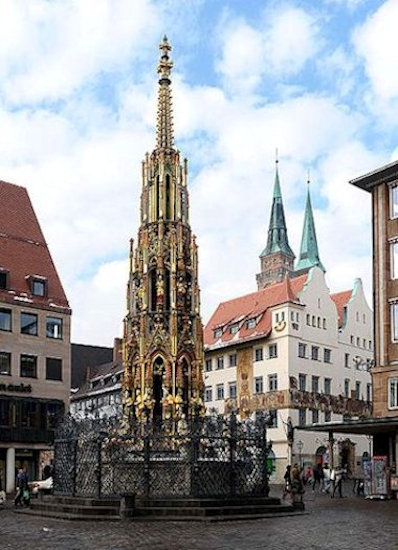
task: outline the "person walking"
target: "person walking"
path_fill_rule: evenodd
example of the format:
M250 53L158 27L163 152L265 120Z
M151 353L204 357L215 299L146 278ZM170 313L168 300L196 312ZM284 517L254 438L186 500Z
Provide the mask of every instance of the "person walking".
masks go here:
M326 462L323 469L324 477L323 483L324 483L323 487L323 491L325 494L329 494L331 486L330 473L329 465Z
M331 477L332 478L333 471L334 473L333 487L331 493L331 498L334 498L336 491L337 490L338 490L340 499L341 498L343 498L342 491L343 470L340 466L334 470L332 470Z
M283 496L282 497L284 501L287 495L287 494L291 493L291 466L287 464L285 473L283 478L284 480Z
M319 488L321 492L323 490L324 482L324 475L323 468L321 463L318 463L313 470L313 479L312 490L315 491L315 487L317 482L319 483Z
M15 507L24 505L23 504L22 499L23 497L23 493L24 489L28 487L27 482L27 477L23 469L21 468L20 468L17 475L16 480L16 484L17 492L14 501L14 505Z

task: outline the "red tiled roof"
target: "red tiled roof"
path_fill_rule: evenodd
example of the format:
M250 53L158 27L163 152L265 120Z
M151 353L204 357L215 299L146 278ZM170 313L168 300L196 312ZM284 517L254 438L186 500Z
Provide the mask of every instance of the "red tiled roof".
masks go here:
M331 294L330 296L336 305L338 317L338 326L341 327L344 319L344 307L346 306L352 295L352 290L343 291L338 293Z
M9 271L9 289L0 291L0 301L19 304L24 303L47 309L70 308L67 299L34 211L26 189L16 185L0 181L0 267ZM42 297L31 295L28 278L29 274L47 278L47 297Z
M204 340L205 346L210 346L217 342L226 344L232 340L236 342L247 340L261 336L267 336L271 330L271 316L270 307L288 302L297 301L297 295L302 290L307 278L307 273L298 277L290 279L285 279L283 282L274 284L262 290L224 302L220 303L205 327L204 332ZM214 329L229 326L239 322L239 330L234 335L228 330L224 330L221 338L214 338ZM253 318L257 320L256 326L248 330L245 321Z

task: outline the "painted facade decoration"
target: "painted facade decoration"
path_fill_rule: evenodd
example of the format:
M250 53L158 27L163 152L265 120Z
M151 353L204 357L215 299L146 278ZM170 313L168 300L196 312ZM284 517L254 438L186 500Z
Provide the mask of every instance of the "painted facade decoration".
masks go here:
M168 418L180 418L202 408L203 380L202 374L203 354L203 331L200 315L197 246L189 224L189 207L187 183L188 173L186 159L182 165L179 152L174 146L170 73L173 65L169 55L171 47L165 37L160 46L161 54L158 66L159 79L156 147L150 155L146 155L142 169L141 220L136 248L131 240L130 255L130 273L127 291L128 312L124 324L124 360L123 397L125 418L131 421L139 420L149 415L156 420Z

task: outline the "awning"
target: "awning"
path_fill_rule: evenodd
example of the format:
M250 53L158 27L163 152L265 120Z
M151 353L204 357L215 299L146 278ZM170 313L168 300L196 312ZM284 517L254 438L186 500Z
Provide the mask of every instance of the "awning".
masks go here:
M338 422L330 422L322 424L318 423L315 423L310 426L296 427L296 429L307 431L340 433L369 435L373 435L398 431L398 416L396 417L387 417L356 420L350 420Z

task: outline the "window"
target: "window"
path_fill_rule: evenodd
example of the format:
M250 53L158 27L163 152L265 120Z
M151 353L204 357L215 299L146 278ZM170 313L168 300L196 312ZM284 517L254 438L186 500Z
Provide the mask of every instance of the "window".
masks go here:
M213 400L212 393L212 388L211 386L207 386L206 388L205 386L205 392L204 399L205 397L205 402L209 402Z
M256 348L255 351L255 355L254 360L257 361L262 361L263 359L263 348Z
M268 385L269 391L277 391L278 389L278 379L277 374L272 374L268 375Z
M268 348L269 354L269 358L276 358L277 356L277 344L270 344Z
M294 313L295 312L291 311L291 316L290 314L291 321L294 321L295 318Z
M330 422L331 420L331 412L329 411L325 411L324 415L325 421L326 422Z
M355 388L355 393L356 399L360 399L361 383L360 381L356 381Z
M230 354L229 357L229 367L235 367L237 364L237 354Z
M0 289L8 289L8 284L9 273L7 270L0 268Z
M62 381L62 360L57 358L46 358L46 379L49 380L53 380Z
M212 360L210 359L206 359L205 364L205 371L208 372L212 371Z
M372 342L370 339L368 343L369 350L372 350Z
M390 245L391 273L391 279L397 279L398 277L398 242L395 242Z
M247 320L246 324L246 328L249 329L251 329L255 327L256 325L256 321L253 317L252 319Z
M12 329L11 318L12 320L11 314L12 316L11 310L2 308L0 310L0 330L5 331L11 331Z
M323 329L327 330L326 329L326 318L323 318Z
M324 362L327 363L331 363L331 350L327 348L324 348Z
M306 323L309 327L310 323L310 316L308 313L306 316Z
M316 317L314 316L312 316L312 326L315 327L316 327Z
M299 409L299 426L305 426L306 424L306 409Z
M324 393L328 395L331 394L331 379L329 378L325 378L324 381Z
M311 349L311 359L317 361L318 361L319 357L319 347L315 346L312 346Z
M366 399L369 403L371 400L371 383L367 383L366 390Z
M320 328L321 328L321 318L319 317L317 317L317 327Z
M222 330L223 329L219 328L215 330L214 331L214 338L218 339L219 338L222 336Z
M261 376L259 377L255 377L254 382L254 392L257 393L263 393L263 377Z
M306 375L304 374L299 374L299 389L302 391L306 391Z
M349 354L347 353L345 353L344 360L344 365L347 369L348 368L350 367L349 362Z
M37 279L33 278L31 284L31 291L33 295L38 296L44 297L46 294L46 280L44 279Z
M11 375L11 353L0 351L0 375Z
M366 341L367 340L363 339L362 344L364 349L366 349Z
M221 356L217 358L217 370L222 370L224 367L224 360L223 356Z
M224 384L217 384L216 386L216 390L217 400L223 400L224 398Z
M312 376L312 380L311 384L312 392L317 393L319 393L319 376Z
M279 323L279 313L276 313L275 316L275 323Z
M389 379L389 408L398 408L398 377L394 377Z
M37 357L29 355L20 355L20 376L22 377L37 378Z
M318 423L319 421L319 411L317 409L313 409L315 410L312 410L312 423Z
M33 335L37 336L38 332L38 318L36 314L24 313L22 311L21 316L21 332L22 334Z
M345 379L344 384L344 395L347 397L349 397L350 387L350 381L349 379Z
M394 218L398 217L398 186L394 186L390 187L390 218Z
M236 324L231 325L229 329L229 332L232 334L236 334L238 332L239 328L239 324L238 323L234 323Z
M359 312L356 312L356 321L359 322Z
M236 382L229 382L228 387L229 394L229 398L234 399L236 399L237 395L237 387Z
M269 418L269 423L268 428L276 428L278 427L278 423L277 410L275 409L270 409L269 412L268 416Z
M47 338L58 339L62 339L63 333L63 322L61 318L50 317L46 317L46 336Z
M360 339L358 336L356 339L356 343L357 347L360 347Z
M299 314L300 313L296 312L296 322L299 323Z
M306 358L306 344L299 342L298 345L298 357L302 358Z
M352 334L350 337L350 343L353 344L354 344L354 337Z

